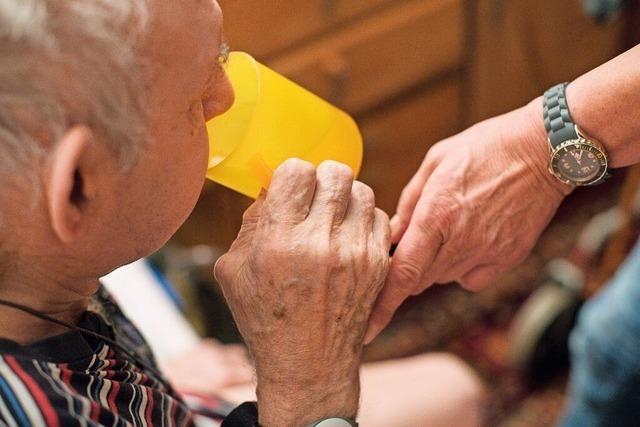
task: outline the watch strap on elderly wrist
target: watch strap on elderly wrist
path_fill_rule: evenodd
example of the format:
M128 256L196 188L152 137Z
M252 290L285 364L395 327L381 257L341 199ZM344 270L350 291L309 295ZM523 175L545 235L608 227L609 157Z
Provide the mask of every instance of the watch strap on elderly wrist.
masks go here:
M579 138L576 128L570 113L566 97L566 89L569 83L562 83L551 88L545 92L543 102L543 117L551 148L553 149L568 140Z

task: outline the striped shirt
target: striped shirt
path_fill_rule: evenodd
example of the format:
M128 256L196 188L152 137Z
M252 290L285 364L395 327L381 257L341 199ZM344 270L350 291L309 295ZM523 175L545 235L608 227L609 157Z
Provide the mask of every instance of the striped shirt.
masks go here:
M0 426L189 426L193 425L192 413L181 398L155 369L151 370L140 367L119 349L111 347L99 339L74 331L22 347L14 342L0 339ZM120 311L103 289L96 296L96 305L85 313L78 326L109 337L128 350L133 350L147 366L155 367L155 361L142 336Z

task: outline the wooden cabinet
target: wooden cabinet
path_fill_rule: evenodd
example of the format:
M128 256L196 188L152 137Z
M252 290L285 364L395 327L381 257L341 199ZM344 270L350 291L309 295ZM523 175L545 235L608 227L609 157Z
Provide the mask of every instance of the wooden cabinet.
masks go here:
M330 100L353 114L360 114L381 104L386 100L438 74L456 68L462 61L463 47L463 9L461 0L420 0L400 3L385 13L370 17L298 49L281 58L274 59L270 64L277 70L323 97Z

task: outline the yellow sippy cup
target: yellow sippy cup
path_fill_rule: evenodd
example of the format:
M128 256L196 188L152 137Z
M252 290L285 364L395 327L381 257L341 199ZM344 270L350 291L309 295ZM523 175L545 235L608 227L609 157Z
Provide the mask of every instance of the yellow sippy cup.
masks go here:
M261 188L268 188L273 171L287 159L294 157L309 161L317 166L324 160L335 160L349 165L357 176L361 166L363 148L361 135L353 119L344 112L254 60L249 54L234 51L230 56L227 72L235 92L235 102L228 112L208 122L207 126L210 144L209 167L206 178L255 199L259 195Z

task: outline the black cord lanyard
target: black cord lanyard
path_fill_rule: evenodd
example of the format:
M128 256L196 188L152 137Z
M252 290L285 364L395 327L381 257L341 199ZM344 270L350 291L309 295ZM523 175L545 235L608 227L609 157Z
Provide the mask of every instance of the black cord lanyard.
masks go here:
M58 319L26 306L16 303L0 299L0 305L12 308L16 310L21 311L41 319L64 327L72 331L75 331L98 339L119 350L130 358L141 367L153 373L160 378L164 376L155 368L142 361L142 358L136 352L128 350L114 340L104 335L97 333L85 328L79 327Z

